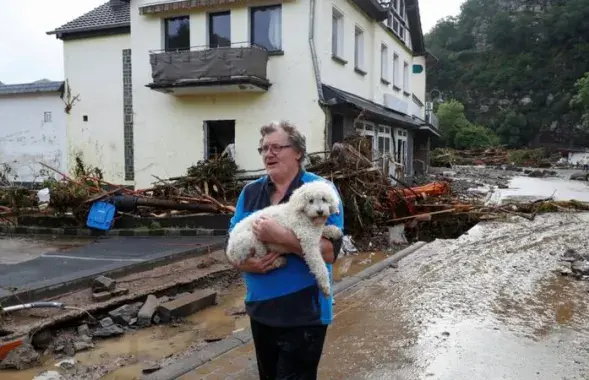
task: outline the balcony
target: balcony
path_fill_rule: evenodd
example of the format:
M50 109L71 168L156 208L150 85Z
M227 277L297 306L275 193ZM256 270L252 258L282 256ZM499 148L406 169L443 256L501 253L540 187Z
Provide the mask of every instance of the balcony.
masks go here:
M268 52L264 48L256 46L234 46L213 48L205 47L174 51L150 51L150 60L153 82L145 85L152 90L177 96L207 94L253 92L266 92L271 85L267 77Z
M439 121L437 115L432 111L434 110L430 110L426 112L426 122L430 125L437 130L439 129Z

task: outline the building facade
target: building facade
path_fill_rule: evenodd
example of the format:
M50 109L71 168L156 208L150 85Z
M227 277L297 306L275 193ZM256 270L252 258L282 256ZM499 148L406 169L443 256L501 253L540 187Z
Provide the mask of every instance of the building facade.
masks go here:
M80 94L80 100L68 116L68 142L84 153L86 162L101 167L110 181L145 187L156 177L181 176L190 165L223 152L228 145L234 144L235 160L242 169L253 170L263 167L257 151L260 126L274 120L288 120L296 124L307 136L309 152L324 151L351 132L360 131L373 141L374 152L391 154L404 176L413 173L413 162L421 150L427 153L430 136L436 133L424 110L426 56L416 0L397 0L398 4L375 0L241 1L208 1L192 0L153 2L149 0L111 0L103 5L51 32L64 41L65 73L73 92Z
M64 88L64 82L42 81L20 84L0 85L0 166L0 177L5 176L8 181L18 183L41 182L49 176L53 177L55 173L43 173L46 169L38 162L42 162L61 172L67 172L66 157L66 121L63 98Z

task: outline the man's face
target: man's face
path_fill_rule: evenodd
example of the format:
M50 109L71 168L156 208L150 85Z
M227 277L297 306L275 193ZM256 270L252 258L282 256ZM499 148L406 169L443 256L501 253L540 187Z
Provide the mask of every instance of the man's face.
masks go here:
M291 145L287 133L282 130L277 130L277 131L269 134L264 137L261 145L263 162L266 170L270 177L277 176L285 176L299 171L299 161L301 154L295 151Z

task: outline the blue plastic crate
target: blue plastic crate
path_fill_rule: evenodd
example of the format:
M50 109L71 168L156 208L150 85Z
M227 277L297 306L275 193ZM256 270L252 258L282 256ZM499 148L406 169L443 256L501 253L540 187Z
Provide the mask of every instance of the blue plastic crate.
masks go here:
M113 204L106 202L98 201L93 204L88 215L86 223L87 227L96 229L101 230L110 230L116 212L116 208Z

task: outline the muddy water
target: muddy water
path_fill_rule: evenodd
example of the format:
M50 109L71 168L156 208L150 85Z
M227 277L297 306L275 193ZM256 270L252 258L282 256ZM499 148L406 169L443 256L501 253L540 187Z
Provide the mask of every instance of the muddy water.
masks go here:
M103 379L118 380L139 379L144 368L166 357L195 349L203 339L219 339L250 325L248 318L242 315L229 315L228 310L238 310L243 309L244 286L237 286L227 292L219 295L217 306L206 309L188 318L180 324L154 326L126 334L119 338L97 341L94 350L78 353L75 358L82 365L95 368L105 373ZM378 251L373 252L365 252L339 258L334 267L334 280L338 281L382 260L392 254ZM25 371L0 371L0 378L4 380L29 380L43 371L56 370L55 364L59 361L48 356L44 358L42 367L32 369Z
M568 201L573 199L575 200L589 202L589 186L586 182L578 181L573 181L561 178L537 178L518 176L513 178L509 182L509 189L500 189L494 192L490 198L490 203L496 203L517 200L527 200L544 199L552 196L556 200Z
M532 222L516 219L510 224L480 224L470 233L454 241L435 241L402 261L398 270L388 270L352 294L344 295L338 303L335 322L329 332L325 355L321 365L321 379L341 378L360 379L409 379L469 380L500 379L520 380L537 379L589 379L589 283L562 276L559 270L564 265L559 258L568 247L582 252L588 249L589 215L545 215ZM255 378L251 374L243 379Z
M45 253L54 252L62 252L80 246L86 245L94 240L88 239L54 238L26 238L0 237L0 264L11 265L30 260L40 256Z

